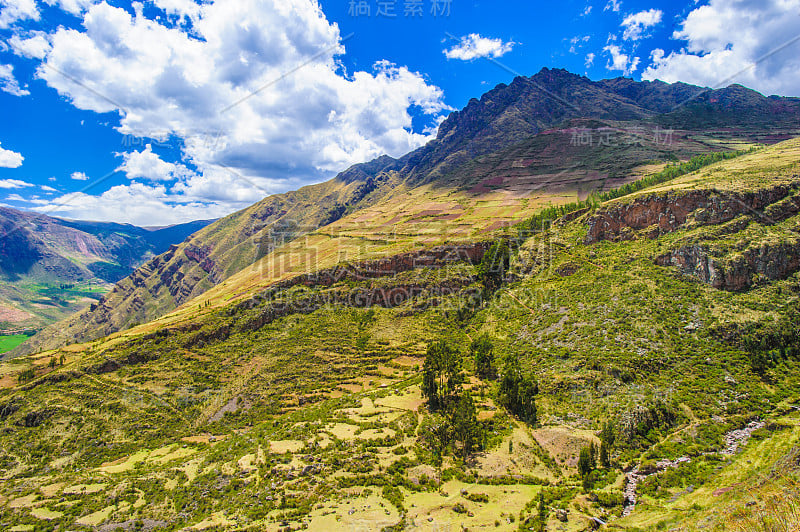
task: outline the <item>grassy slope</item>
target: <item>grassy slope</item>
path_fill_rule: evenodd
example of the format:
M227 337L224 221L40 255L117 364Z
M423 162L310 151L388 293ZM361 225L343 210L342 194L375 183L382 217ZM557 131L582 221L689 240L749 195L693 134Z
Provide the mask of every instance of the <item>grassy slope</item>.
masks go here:
M391 254L419 245L475 237L520 221L545 205L571 202L594 191L611 188L659 167L663 162L710 151L737 149L761 136L760 131L712 131L705 135L693 131L675 130L667 142L656 134L656 125L646 122L572 120L567 129L554 129L530 138L530 130L500 129L494 146L507 147L472 160L460 151L427 175L422 171L430 161L415 162L407 171L409 179L400 185L401 176L393 172L376 190L357 202L351 201L360 181L344 183L336 179L283 195L271 196L202 230L168 257L158 258L124 281L107 297L105 308L85 310L27 342L20 352L27 353L106 335L163 315L183 304L192 309L196 298L224 303L232 292L241 293L295 272L332 265L339 260ZM358 212L318 231L320 222L329 216L331 205L345 205ZM286 264L270 264L279 254L271 253L263 260L258 260L271 246L307 234L280 250L281 262L288 253L293 258ZM575 128L591 129L592 145L574 141ZM494 145L484 138L480 149L470 144L469 153L479 153ZM187 259L186 250L202 251L202 260ZM315 249L316 257L297 258L308 248ZM283 232L281 223L291 229Z
M20 407L4 421L2 466L5 479L0 498L0 523L43 525L141 518L169 521L183 511L189 523L227 523L223 528L279 529L283 520L331 529L398 522L399 512L380 483L399 483L409 522L494 527L514 529L525 504L536 497L545 478L565 489L545 491L549 506L570 508L570 530L587 526L586 515L609 516L580 493L573 466L576 451L607 418L622 422L658 397L678 407L676 424L630 438L614 454L618 466L689 455L694 461L655 486L644 486L640 504L629 518L612 520L617 528L738 526L768 507L766 497L798 479L791 461L775 476L774 462L789 454L798 437L798 417L788 406L796 403L800 374L795 362L784 362L764 377L752 373L745 354L711 333L728 323L762 321L779 316L798 299L797 275L737 293L716 290L653 263L654 257L688 239L712 236L724 250L741 239L781 238L800 221L797 215L776 225L763 225L755 216L743 234L717 234L717 228L691 225L659 238L585 245L586 224L580 219L528 240L515 264L520 280L502 290L490 304L465 321L454 319L455 300L426 310L423 296L398 308L368 311L337 306L281 318L253 332L241 328L257 311L205 310L199 317L189 304L172 322L193 319L202 330L141 339L151 325L113 339L66 349L66 365L55 372L72 376L67 382L43 381L25 391L13 388L15 375L32 364L44 375L51 353L0 364L1 404ZM538 403L543 426L531 432L492 407L491 384L474 380L482 417L495 420L490 450L444 486L444 495L410 480L435 474L425 450L415 444L419 399L417 369L427 342L445 333L464 348L482 330L496 338L498 355L519 355L540 383ZM756 190L797 174L800 142L791 141L742 158L718 164L659 187L658 193L702 188ZM440 271L417 271L367 283L347 283L332 290L412 282L432 287L470 277L472 266L455 265ZM729 460L718 457L723 432L741 426L755 414L775 421L741 454ZM113 371L97 373L105 359L124 360L131 355L146 358ZM617 468L598 488L598 493L619 493L622 475ZM50 415L38 428L17 425L32 411ZM460 495L461 490L488 494L489 503L473 503ZM316 291L297 287L281 297L291 300ZM82 495L72 485L101 485L97 493ZM395 217L403 206L377 210L373 216ZM217 342L213 333L227 326L231 335ZM261 286L258 275L235 287ZM45 511L62 513L56 521L41 519ZM453 512L456 503L463 504L474 516ZM319 471L303 476L298 473L315 463ZM219 308L234 290L213 299ZM492 479L512 483L506 487L486 485ZM503 450L514 440L514 460ZM741 506L750 493L757 504ZM209 432L221 437L206 444ZM480 211L469 221L479 224Z
M688 158L691 154L742 146L741 138L719 139L712 145L695 141L693 132L675 132L672 145L666 146L654 142L653 132L645 127L636 136L626 132L624 122L585 124L579 121L575 127L618 128L609 134L592 133L597 140L603 135L611 145L580 146L571 143L573 133L570 129L554 130L521 142L497 154L481 157L435 183L412 187L400 186L375 204L282 246L166 316L124 332L125 336L141 334L171 324L191 321L197 313L207 312L246 297L276 281L299 274L333 266L340 262L379 258L425 246L488 238L502 233L547 205L568 203L584 197L591 191L616 186L663 167L664 162L642 163L677 158ZM597 168L601 171L587 172L585 168ZM204 306L208 300L211 306L207 311Z
M10 335L0 336L0 353L6 352L16 347L26 340L28 336L20 334L15 335Z

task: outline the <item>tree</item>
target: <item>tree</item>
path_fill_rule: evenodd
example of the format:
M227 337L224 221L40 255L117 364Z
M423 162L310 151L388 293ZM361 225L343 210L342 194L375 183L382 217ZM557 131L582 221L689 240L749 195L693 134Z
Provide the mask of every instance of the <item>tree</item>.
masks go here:
M531 425L535 424L537 420L537 412L535 402L535 396L538 392L538 385L531 377L523 374L517 357L510 356L506 359L498 393L499 402L523 421Z
M453 428L454 439L461 444L461 450L462 458L466 459L471 453L473 449L481 444L482 434L477 418L475 405L469 392L463 392L460 396L453 411L451 421Z
M494 365L494 360L493 345L488 334L484 333L473 341L470 346L471 353L475 361L476 372L479 377L483 379L493 379L496 375L496 371Z
M29 368L20 372L17 377L18 383L22 384L27 382L33 380L36 376L34 368Z
M608 468L610 464L610 460L609 453L615 442L615 436L612 424L610 422L606 422L602 427L600 437L601 442L599 452L599 456L601 467Z
M423 367L423 374L422 389L423 395L428 399L430 411L435 411L445 408L458 391L463 381L458 351L450 345L447 341L442 339L429 345Z
M592 456L592 452L589 446L585 446L581 448L577 465L579 475L583 478L585 478L592 472L594 468L592 464L594 460Z
M548 512L547 508L545 505L543 493L540 491L539 495L538 504L539 531L543 532L545 529L545 524L547 520Z
M485 252L478 267L478 278L487 292L491 293L500 288L510 264L510 251L508 243L505 239L493 243L489 250Z
M603 468L609 468L610 462L608 454L608 450L605 442L601 441L599 452L599 457L600 463Z
M424 418L420 426L418 434L419 440L425 448L430 449L433 455L434 464L439 471L439 479L441 479L441 469L443 462L443 457L451 441L452 428L446 417L437 413L432 413Z

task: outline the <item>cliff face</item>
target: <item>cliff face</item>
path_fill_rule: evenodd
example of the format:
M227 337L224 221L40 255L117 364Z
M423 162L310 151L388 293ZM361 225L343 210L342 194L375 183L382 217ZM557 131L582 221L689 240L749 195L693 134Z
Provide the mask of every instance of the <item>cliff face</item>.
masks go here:
M769 280L783 279L800 270L800 242L781 242L774 244L763 244L746 250L729 259L713 256L707 247L700 245L685 246L657 258L656 263L663 266L674 266L682 273L693 277L718 289L737 291L747 289L757 281L759 276Z
M655 195L645 195L629 201L616 203L588 217L586 243L593 243L604 240L624 240L636 237L636 232L644 230L645 236L652 238L671 232L689 222L700 226L723 224L743 214L758 219L761 223L772 224L782 221L800 212L800 198L792 192L800 183L800 176L795 175L791 177L795 183L791 185L782 185L752 192L729 192L723 193L712 190L703 190Z
M800 197L794 192L800 184L800 176L792 176L792 184L776 186L753 192L722 193L712 190L706 190L643 196L632 201L610 206L588 217L586 243L594 243L605 240L616 241L633 239L639 237L654 238L682 227L700 227L717 226L714 238L706 236L705 240L735 235L744 230L752 223L769 227L800 213ZM748 289L761 277L771 280L784 279L800 269L800 240L794 231L783 234L780 239L761 242L752 240L746 248L727 247L718 243L689 243L656 257L656 265L675 267L682 273L719 289L734 291Z

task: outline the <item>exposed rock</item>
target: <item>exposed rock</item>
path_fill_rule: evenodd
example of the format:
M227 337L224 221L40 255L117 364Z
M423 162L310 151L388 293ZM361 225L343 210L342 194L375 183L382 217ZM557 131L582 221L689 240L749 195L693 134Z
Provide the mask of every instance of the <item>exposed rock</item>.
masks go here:
M743 428L731 431L726 434L724 438L725 446L720 452L720 454L731 456L735 454L739 448L747 444L753 432L765 426L765 422L756 420L751 422Z
M745 289L752 285L754 276L759 274L770 280L784 279L800 269L800 242L782 242L773 244L765 243L758 247L750 248L736 255L731 261L724 263L711 255L706 247L701 245L685 246L657 258L655 263L662 266L675 266L682 273L693 277L716 288L733 291Z
M714 190L701 190L685 192L645 195L629 201L618 202L600 210L587 219L588 233L585 242L592 243L604 240L624 240L633 238L636 231L648 229L647 236L651 238L674 231L691 220L700 225L715 225L727 222L742 214L753 215L763 223L772 224L800 212L800 200L787 199L796 183L746 193L732 192L721 193ZM781 206L771 208L773 203Z

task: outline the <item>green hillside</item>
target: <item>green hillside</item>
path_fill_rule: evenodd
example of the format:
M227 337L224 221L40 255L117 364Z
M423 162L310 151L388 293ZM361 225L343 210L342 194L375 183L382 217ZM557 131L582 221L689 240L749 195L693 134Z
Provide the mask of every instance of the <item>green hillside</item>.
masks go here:
M494 178L477 159L461 191L437 189L428 183L379 201L270 253L162 319L100 340L0 363L0 477L0 526L9 529L154 529L285 530L420 529L586 530L596 525L618 530L777 530L768 523L796 518L800 422L798 354L800 141L794 139L702 167L624 196L568 213L563 219L522 223L548 204L509 205L504 226L492 226L499 203L479 209L484 193L469 190ZM443 236L447 213L418 201L422 197L459 204L476 195L480 200L464 207L462 227ZM435 356L453 368L441 409L428 401ZM406 229L420 216L420 237L378 238L398 215ZM575 189L561 203L584 197Z
M737 150L757 144L770 144L797 136L800 99L768 97L738 85L714 90L683 84L636 82L623 79L592 81L561 69L545 69L530 77L517 77L509 85L501 84L452 114L440 126L435 140L397 159L386 156L347 169L328 182L265 198L247 209L224 218L147 263L120 282L98 303L42 332L13 352L15 356L101 338L163 317L201 296L218 304L220 296L238 287L237 293L247 293L285 276L335 265L338 261L373 258L450 240L473 239L478 234L488 236L533 215L547 205L571 203L595 193L610 190L670 163L704 153ZM272 249L287 249L292 258L286 266L269 265ZM319 255L313 264L297 260L297 249L313 247ZM691 94L693 105L679 111L671 111ZM346 259L337 255L338 248L347 248Z

